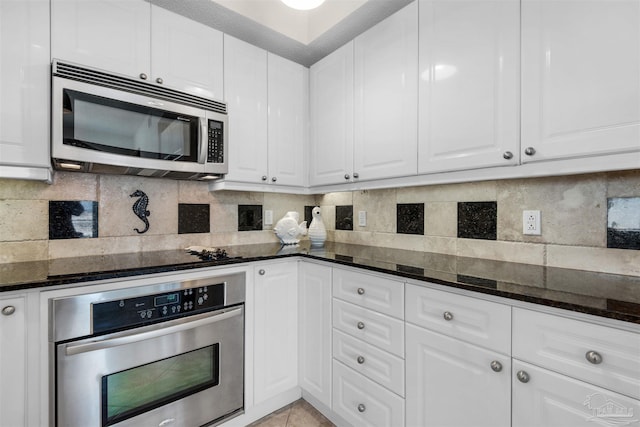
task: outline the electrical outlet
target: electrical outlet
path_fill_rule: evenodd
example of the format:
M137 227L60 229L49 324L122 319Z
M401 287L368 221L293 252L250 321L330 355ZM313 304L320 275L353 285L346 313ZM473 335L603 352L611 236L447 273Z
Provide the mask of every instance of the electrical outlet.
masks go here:
M541 235L541 215L539 210L523 210L523 234L528 235Z
M271 210L265 210L264 213L264 225L272 225L273 223L273 211Z
M358 216L358 222L359 226L364 227L366 226L367 222L367 220L366 211L359 211Z

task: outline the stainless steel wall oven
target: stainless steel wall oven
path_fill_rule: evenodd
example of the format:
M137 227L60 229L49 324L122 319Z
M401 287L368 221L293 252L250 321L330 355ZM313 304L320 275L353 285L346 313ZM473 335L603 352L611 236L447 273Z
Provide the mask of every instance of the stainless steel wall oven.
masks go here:
M53 414L56 426L135 426L190 427L216 424L243 412L244 400L244 322L245 276L241 273L187 281L179 281L54 299L50 300L51 324L50 336L51 352L55 366Z

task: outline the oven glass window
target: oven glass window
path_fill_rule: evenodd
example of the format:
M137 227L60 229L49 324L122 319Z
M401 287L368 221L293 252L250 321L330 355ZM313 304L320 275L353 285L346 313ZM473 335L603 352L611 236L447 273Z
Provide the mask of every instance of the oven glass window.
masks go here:
M63 144L109 153L137 157L166 160L197 162L198 130L199 118L175 113L154 108L65 89L63 100Z
M218 385L219 381L219 343L199 349L102 377L102 426L108 426L213 386Z

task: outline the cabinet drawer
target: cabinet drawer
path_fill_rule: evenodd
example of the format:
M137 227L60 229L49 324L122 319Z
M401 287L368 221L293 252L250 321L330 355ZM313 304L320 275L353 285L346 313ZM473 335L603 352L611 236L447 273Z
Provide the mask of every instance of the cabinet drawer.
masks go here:
M640 334L566 318L522 309L513 309L513 357L538 365L640 400ZM593 360L595 356L591 352L596 352L602 360Z
M511 307L504 305L474 298L412 285L406 285L406 320L416 325L424 327L443 334L505 354L510 354L511 324Z
M338 269L334 269L333 274L333 296L358 305L367 308L392 316L402 319L404 318L404 283L367 274Z
M404 360L364 342L334 329L333 332L333 357L349 367L397 394L404 397Z
M390 317L340 300L334 299L332 312L333 322L333 327L402 358L404 357L404 322Z
M359 374L334 359L333 364L333 391L332 410L354 426L376 426L387 427L404 425L404 400L381 386Z

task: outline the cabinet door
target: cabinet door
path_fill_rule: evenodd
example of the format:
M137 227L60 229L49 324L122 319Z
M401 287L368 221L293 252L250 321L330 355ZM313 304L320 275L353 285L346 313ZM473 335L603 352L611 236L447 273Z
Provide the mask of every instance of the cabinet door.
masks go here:
M299 381L302 388L329 408L331 403L331 268L308 263L301 262L299 272L299 304L298 309L299 323Z
M408 426L494 427L510 425L510 399L511 393L510 358L412 325L406 325L407 350L406 355L406 414Z
M150 60L150 4L143 1L117 0L51 0L51 40L52 58L73 62L137 78L142 74L151 77Z
M413 2L355 39L355 100L354 173L362 180L376 179L412 175L417 174L417 63L418 35L417 2Z
M636 0L604 0L584 1L562 0L553 1L539 0L522 0L522 151L531 148L536 151L523 151L522 162L608 153L616 153L640 149L640 23L640 2Z
M255 280L254 323L254 399L257 404L288 390L298 385L297 366L298 343L297 310L298 295L297 288L297 262L277 263L256 267Z
M151 43L151 68L153 80L157 83L161 78L162 84L179 90L208 98L223 100L223 34L219 31L156 6L152 6L151 13L152 20L151 27L152 34Z
M518 164L519 151L519 1L463 0L449 2L436 0L421 0L419 4L420 23L419 80L419 173L426 173Z
M228 104L229 122L229 172L226 176L226 180L256 183L262 182L263 175L267 180L267 152L268 148L267 121L267 52L261 49L232 37L224 35L224 85L225 99Z
M269 182L276 184L298 186L305 186L306 182L304 174L304 155L307 141L308 103L308 69L300 65L273 54L268 54L268 146Z
M0 366L0 377L2 381L0 388L0 426L22 426L26 425L26 347L26 324L25 299L21 297L13 298L0 300L0 309L2 313L0 317Z
M513 359L513 385L512 408L513 414L512 427L519 427L578 427L595 425L610 426L634 425L638 423L640 408L640 401L624 396L563 375L521 362ZM518 380L518 373L527 375L526 382Z
M354 95L353 78L354 44L353 40L312 66L310 70L310 112L311 122L309 168L311 186L333 184L348 182L353 174L353 109Z
M47 179L50 167L49 134L50 59L49 54L49 3L41 0L25 0L23 1L0 1L0 177Z

